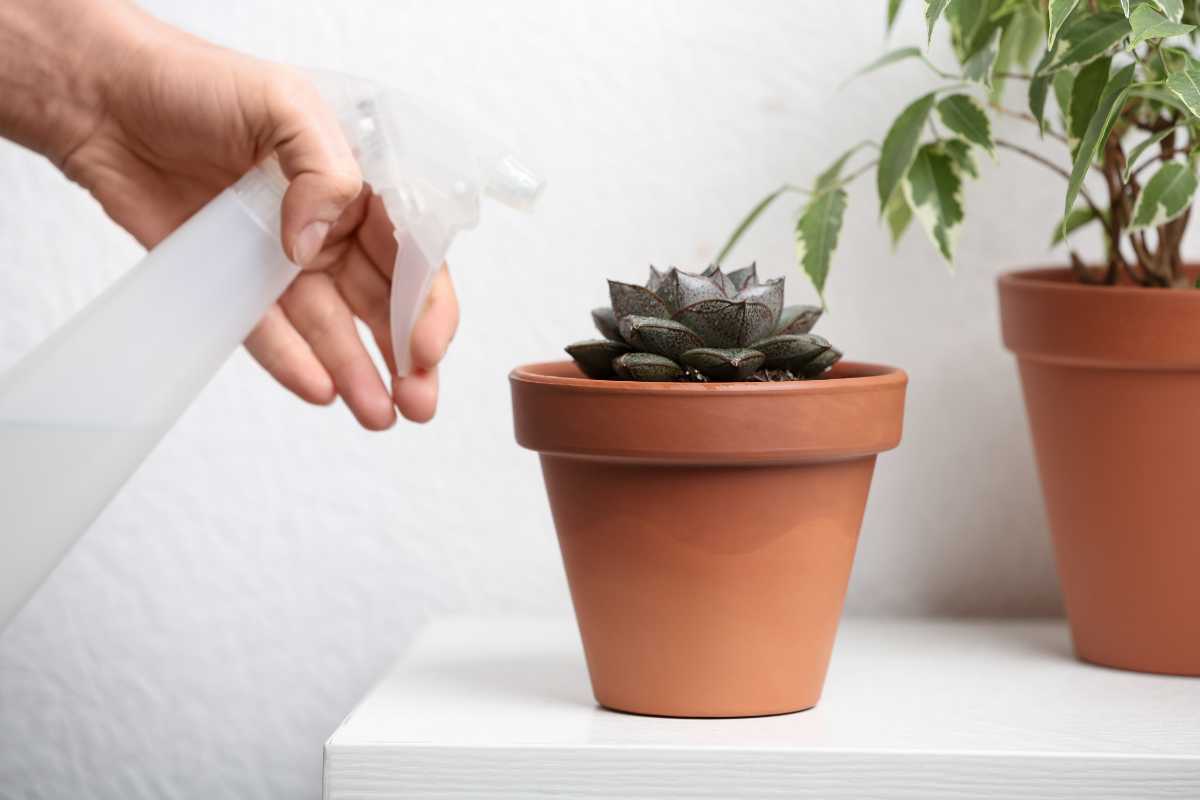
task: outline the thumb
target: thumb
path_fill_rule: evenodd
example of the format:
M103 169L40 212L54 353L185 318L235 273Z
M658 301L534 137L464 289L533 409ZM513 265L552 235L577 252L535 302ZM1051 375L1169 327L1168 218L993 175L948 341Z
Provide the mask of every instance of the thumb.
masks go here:
M271 103L272 145L290 185L283 198L281 236L284 251L294 263L304 266L312 261L321 250L328 231L359 194L362 187L361 172L344 137L334 114L311 85L300 79L288 82L275 93Z

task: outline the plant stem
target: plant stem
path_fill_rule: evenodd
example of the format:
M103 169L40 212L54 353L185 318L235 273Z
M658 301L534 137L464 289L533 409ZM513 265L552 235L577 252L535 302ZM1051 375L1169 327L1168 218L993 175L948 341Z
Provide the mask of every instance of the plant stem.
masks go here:
M998 113L1008 117L1030 123L1036 126L1041 127L1036 118L1028 113L1009 109L997 103L991 103L990 107ZM1045 130L1044 133L1054 139L1063 143L1067 143L1067 138L1051 130Z
M1006 140L999 139L995 140L996 146L1016 152L1047 167L1060 175L1070 182L1071 174L1067 171L1047 158L1022 146ZM1098 216L1102 216L1099 208L1090 195L1086 187L1081 187L1080 195L1091 209Z

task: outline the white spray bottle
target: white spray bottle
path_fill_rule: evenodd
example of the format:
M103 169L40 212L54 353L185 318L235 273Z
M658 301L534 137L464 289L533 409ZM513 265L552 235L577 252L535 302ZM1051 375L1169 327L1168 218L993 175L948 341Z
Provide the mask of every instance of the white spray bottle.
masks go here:
M6 625L300 271L284 254L279 239L281 199L288 183L272 158L247 174L150 251L143 260L0 379L0 631ZM392 341L398 375L406 375L410 366L409 339L432 279L457 232L475 226L483 193L520 210L531 206L542 186L538 178L502 149L465 135L458 126L404 95L353 77L315 74L318 89L337 113L367 182L381 196L399 243L391 297Z

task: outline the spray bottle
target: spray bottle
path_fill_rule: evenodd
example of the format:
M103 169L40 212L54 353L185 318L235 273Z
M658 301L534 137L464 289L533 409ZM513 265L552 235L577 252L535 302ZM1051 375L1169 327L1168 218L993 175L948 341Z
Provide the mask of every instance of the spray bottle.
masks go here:
M281 200L288 183L271 158L214 199L147 254L141 262L0 378L0 631L6 625L300 271L286 258L279 241ZM317 88L337 113L366 180L381 197L399 242L391 295L392 341L398 376L410 371L410 337L433 277L456 234L477 224L482 194L519 209L529 208L542 188L539 179L503 149L468 135L446 116L401 94L357 78L315 73Z

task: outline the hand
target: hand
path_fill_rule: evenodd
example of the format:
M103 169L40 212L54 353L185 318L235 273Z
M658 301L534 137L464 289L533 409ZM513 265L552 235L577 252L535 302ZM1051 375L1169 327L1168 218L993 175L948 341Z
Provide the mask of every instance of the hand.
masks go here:
M88 84L64 125L39 135L36 124L10 125L17 139L48 155L71 178L93 194L111 218L150 248L258 162L274 153L291 184L283 200L282 247L304 271L245 341L249 351L280 383L310 403L329 404L340 395L362 426L372 430L385 430L396 421L395 407L408 419L425 422L434 415L437 396L437 366L457 329L458 304L445 266L434 280L428 306L412 337L413 373L386 388L358 334L355 319L363 320L394 377L389 315L391 272L397 245L381 202L365 184L333 115L306 80L296 72L217 47L161 24L131 6L103 3L97 14L93 0L14 0L28 15L45 15L45 8L58 9L57 25L88 26L86 56L77 58L95 79ZM46 47L70 47L49 36Z

